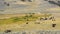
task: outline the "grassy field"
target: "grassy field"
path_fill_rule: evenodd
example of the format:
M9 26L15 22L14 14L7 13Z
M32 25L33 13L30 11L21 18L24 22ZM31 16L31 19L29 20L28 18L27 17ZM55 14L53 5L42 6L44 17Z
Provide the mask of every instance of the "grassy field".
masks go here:
M20 15L17 14L17 15L14 16L14 15L1 15L1 17L0 17L0 31L4 31L4 30L7 30L10 29L10 30L24 30L25 29L26 30L27 29L28 30L29 29L29 30L35 28L35 26L38 27L39 30L38 24L37 26L33 24L34 23L36 22L36 20L38 20L38 19L43 17L45 18L46 17L52 16L51 14L23 14L23 15L20 14ZM26 23L31 23L27 25ZM44 22L44 21L41 21L41 22ZM3 16L5 16L4 18ZM7 19L6 17L8 17ZM1 18L3 18L2 20ZM17 16L17 15L19 15ZM49 21L50 22L50 21Z

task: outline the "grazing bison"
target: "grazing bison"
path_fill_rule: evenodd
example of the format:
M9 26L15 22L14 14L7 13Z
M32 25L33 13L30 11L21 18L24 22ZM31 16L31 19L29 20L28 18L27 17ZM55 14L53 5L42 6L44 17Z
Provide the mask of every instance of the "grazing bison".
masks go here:
M55 21L55 18L54 17L50 17L49 20Z
M5 33L7 33L11 32L11 30L6 30Z
M44 20L44 18L40 18L40 20Z
M55 27L56 25L57 24L52 24L52 27Z
M25 23L28 24L28 23L29 22Z
M40 18L40 20L48 20L48 18Z

